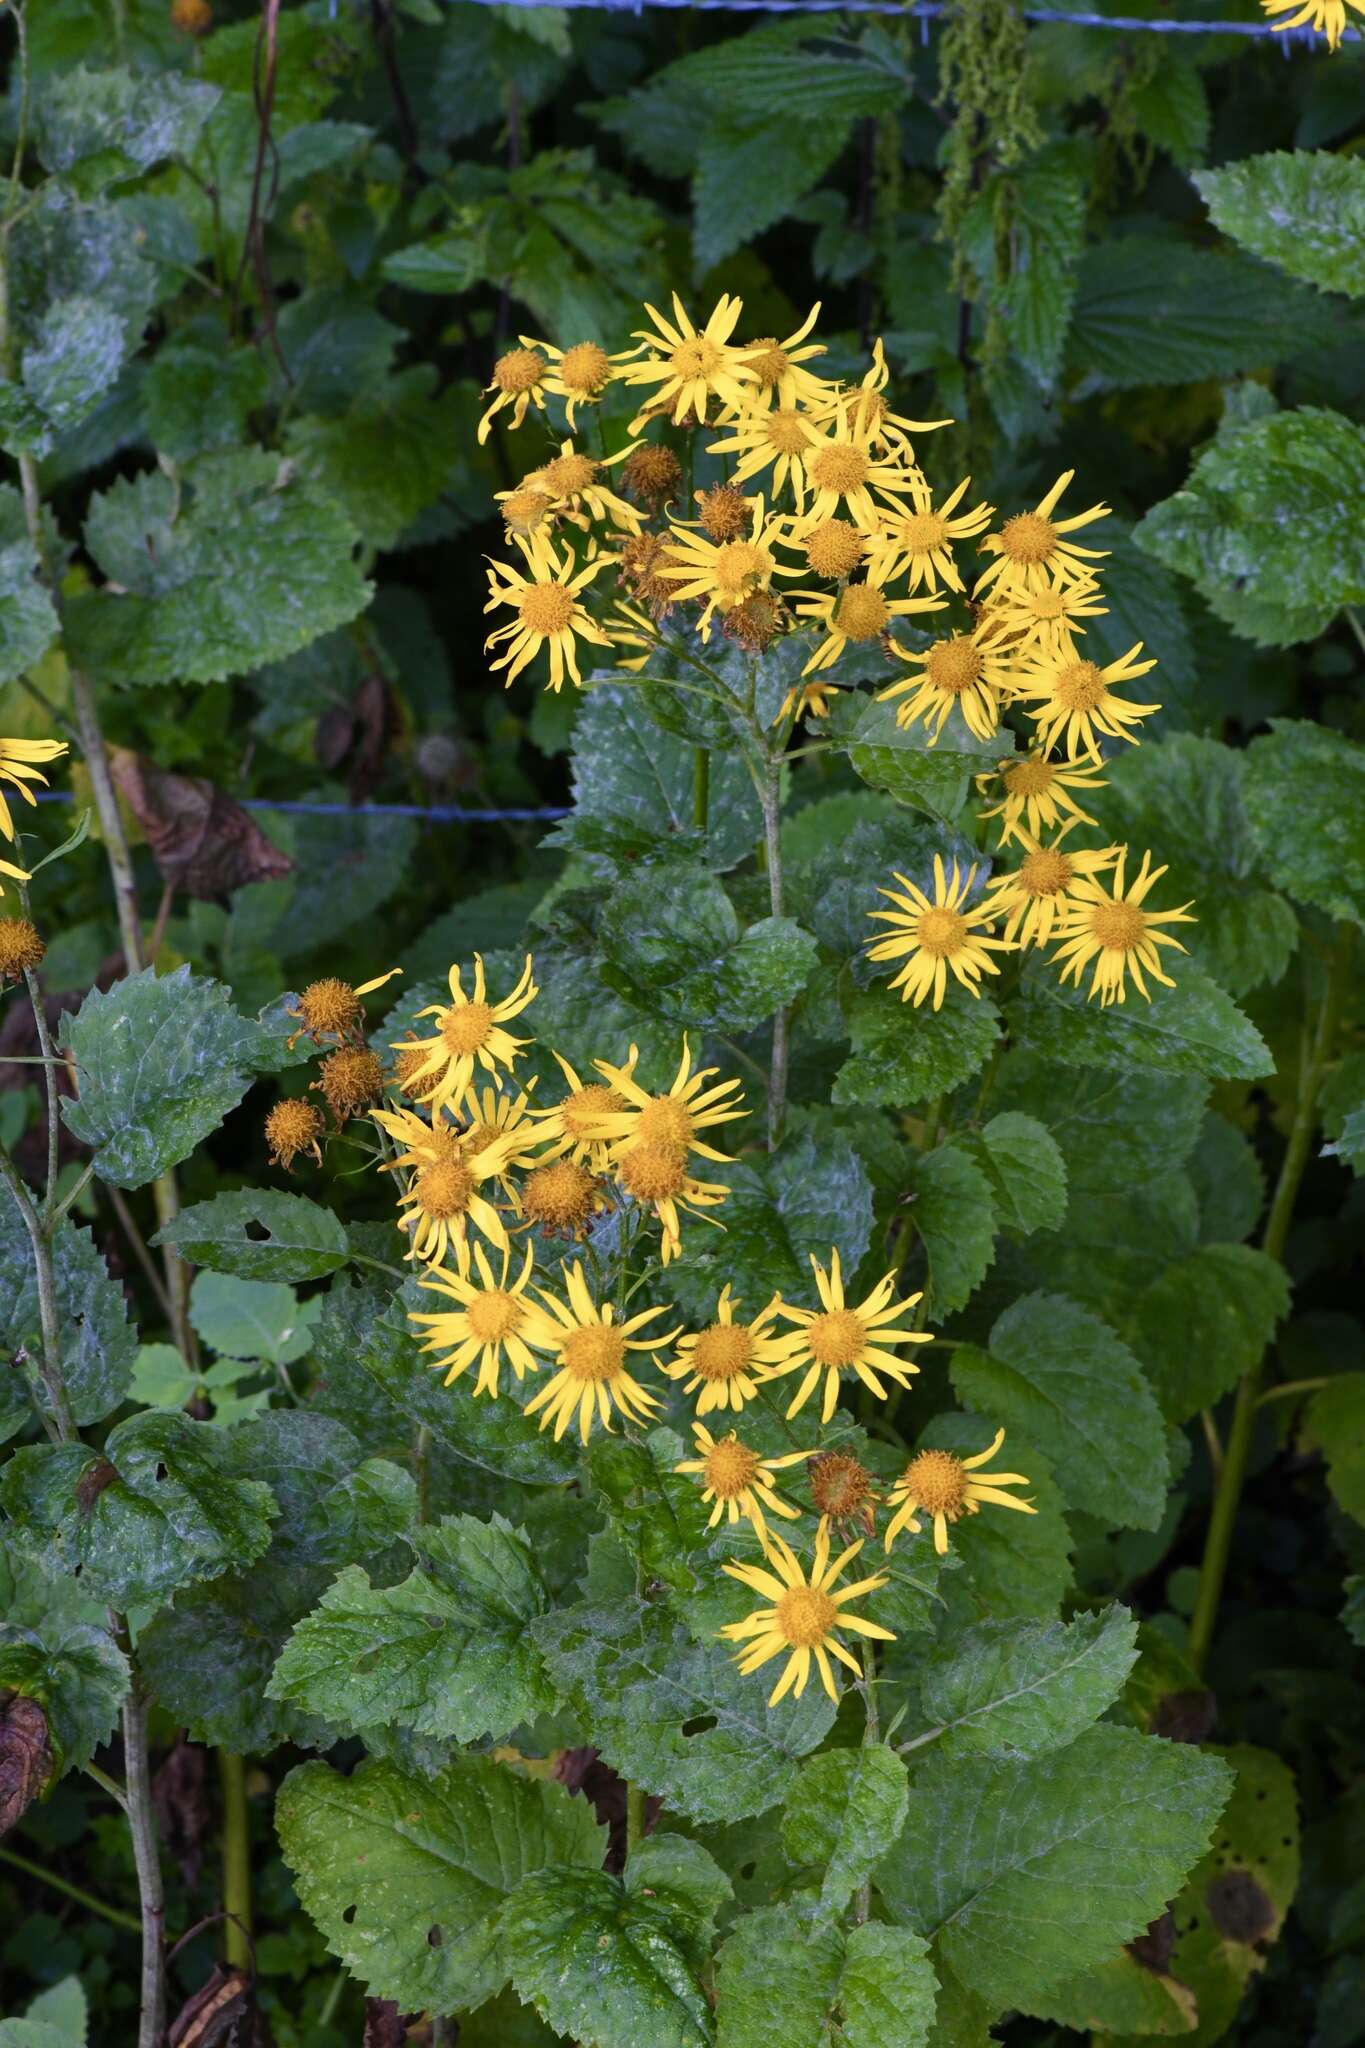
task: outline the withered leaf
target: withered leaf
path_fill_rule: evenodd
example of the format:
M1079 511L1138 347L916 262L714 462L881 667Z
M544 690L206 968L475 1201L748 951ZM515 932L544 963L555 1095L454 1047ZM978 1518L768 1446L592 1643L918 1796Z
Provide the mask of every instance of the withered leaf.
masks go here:
M280 879L292 872L293 861L269 840L242 806L206 778L171 773L129 750L115 747L110 754L112 777L141 826L165 882L173 888L200 899L212 899L252 882Z
M395 2002L371 1997L365 2000L365 2022L361 2048L405 2048L408 2038L408 2019L401 2015Z
M217 1964L200 1990L190 1998L172 2023L167 2036L168 2048L221 2048L234 2039L250 2039L250 2033L237 2033L247 2017L251 1995L251 1980L245 1973L234 1967Z
M5 1691L0 1693L0 1835L14 1825L32 1802L40 1796L53 1769L53 1760L45 1714L37 1701Z
M319 717L314 736L315 754L321 766L334 772L346 764L348 792L352 804L362 803L371 795L383 765L395 724L393 700L386 678L375 671L362 678L346 705L333 705Z

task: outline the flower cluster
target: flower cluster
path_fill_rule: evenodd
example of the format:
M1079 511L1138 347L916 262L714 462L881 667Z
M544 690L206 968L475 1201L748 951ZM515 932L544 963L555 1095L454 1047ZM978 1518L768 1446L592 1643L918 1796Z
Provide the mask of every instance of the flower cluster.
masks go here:
M1157 911L1145 899L1163 873L1146 851L1131 878L1124 846L1081 848L1069 835L1092 822L1080 800L1103 781L1102 742L1136 742L1142 720L1160 707L1125 693L1156 665L1139 643L1108 664L1085 653L1086 622L1103 614L1099 551L1077 537L1109 514L1104 504L1061 516L1070 470L1034 506L995 523L995 507L971 500L969 477L936 495L916 458L914 438L952 423L909 420L890 409L887 363L879 340L862 381L851 384L820 374L821 343L810 338L820 307L788 338L735 341L743 304L726 295L698 328L675 294L670 318L649 307L632 349L613 355L586 341L563 351L528 337L496 363L481 435L502 415L515 427L558 395L570 428L616 384L641 400L622 449L596 460L567 439L498 500L520 563L490 566L488 610L511 607L515 616L489 636L508 682L547 649L550 688L580 681L578 643L608 648L623 667L640 670L675 625L707 642L716 629L756 654L793 633L811 640L799 687L788 692L778 723L825 718L842 688L826 673L851 648L875 649L908 670L880 691L902 728L922 725L931 748L955 715L978 741L990 742L1012 714L1025 726L1029 747L978 779L982 821L999 820L1001 847L1018 849L1018 864L978 887L979 864L934 866L933 893L897 873L870 958L900 964L891 984L909 1001L941 1007L951 977L975 997L1003 953L1047 944L1063 981L1090 975L1088 994L1104 1004L1124 1001L1129 983L1148 998L1147 977L1169 986L1161 949L1184 950L1166 926L1189 921L1189 905ZM690 476L698 449L725 469L723 480L693 492L694 518L678 517L685 472L668 434L683 442ZM963 616L913 650L895 636L898 622L955 609ZM986 558L970 585L957 556L967 542Z
M6 783L31 805L37 804L31 784L46 786L46 778L40 771L38 764L47 764L67 753L67 742L0 737L0 833L14 846L17 841L16 829L5 791ZM23 883L30 879L29 872L11 861L0 858L0 874Z
M663 1305L636 1307L654 1231L661 1266L679 1254L683 1222L724 1204L728 1185L696 1178L691 1161L731 1162L711 1139L744 1114L740 1083L694 1065L686 1037L671 1086L652 1093L637 1080L638 1052L594 1062L591 1080L555 1052L565 1087L555 1102L538 1102L514 1071L532 1041L510 1030L538 995L531 957L508 993L495 997L478 955L469 978L458 964L448 974L448 998L417 1012L418 1031L376 1053L365 1040L363 999L397 970L355 988L333 977L304 988L290 1013L323 1055L315 1083L338 1127L363 1114L375 1129L375 1166L396 1178L397 1226L433 1307L408 1311L447 1387L472 1370L474 1397L498 1398L505 1364L518 1382L546 1374L523 1408L559 1441L572 1427L586 1446L596 1426L646 1426L658 1416L670 1381L693 1403L694 1455L676 1468L697 1481L712 1525L749 1523L767 1563L729 1562L725 1571L775 1603L727 1629L748 1672L784 1649L789 1659L772 1697L803 1689L812 1660L832 1693L831 1657L850 1663L838 1629L886 1639L888 1631L846 1612L843 1602L886 1583L881 1575L830 1591L864 1537L830 1563L831 1530L856 1521L873 1535L878 1497L870 1474L849 1455L810 1448L768 1457L744 1438L744 1410L771 1386L781 1386L789 1421L818 1395L823 1424L833 1419L842 1387L858 1383L878 1401L909 1387L917 1368L905 1351L931 1340L907 1321L920 1295L897 1299L897 1273L889 1270L862 1299L848 1300L837 1249L826 1267L812 1257L815 1301L807 1306L774 1298L747 1314L726 1285L706 1328L660 1330ZM940 1553L950 1524L987 1501L1033 1512L1001 1488L1028 1483L1019 1475L980 1472L1000 1443L973 1459L921 1450L887 1493L886 1547L929 1515ZM264 1126L274 1162L287 1167L304 1151L320 1160L326 1117L304 1098L276 1102ZM817 1523L810 1574L768 1520L799 1521L803 1509L783 1496L780 1473L805 1464Z

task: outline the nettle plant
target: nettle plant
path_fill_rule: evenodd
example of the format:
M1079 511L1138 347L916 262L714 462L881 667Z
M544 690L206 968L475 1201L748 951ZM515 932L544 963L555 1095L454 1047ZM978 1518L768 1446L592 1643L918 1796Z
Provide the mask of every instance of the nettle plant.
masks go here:
M1138 746L1152 662L1109 630L1101 505L1067 512L1064 488L1006 515L920 468L946 425L897 414L882 354L836 375L813 334L743 341L733 298L697 329L677 301L618 352L527 338L496 361L482 430L543 458L499 495L511 556L489 569L490 654L507 681L533 665L572 710L573 807L550 839L566 855L520 943L471 947L442 983L326 975L246 1016L221 980L144 959L91 681L73 666L73 709L119 899L128 971L51 1028L35 974L61 908L4 814L19 912L0 925L8 1001L32 1001L49 1123L41 1186L1 1153L7 1432L22 1439L0 1470L7 1614L0 1646L18 1809L80 1765L128 1810L143 1906L142 2048L163 2032L162 1892L148 1784L148 1711L221 1751L231 1970L251 1975L244 1758L288 1751L273 1810L284 1860L319 1935L373 1999L431 2018L433 2038L664 2048L981 2043L1008 2013L1111 2036L1224 2030L1293 1896L1297 1827L1291 1774L1267 1751L1214 1746L1202 1681L1271 1338L1290 1301L1282 1253L1315 1130L1358 1158L1361 1054L1337 1059L1360 877L1303 854L1302 813L1360 784L1359 748L1289 723L1242 754L1189 735ZM32 453L21 453L7 625L35 660L59 626L101 673L148 660L187 602L176 587L62 589ZM141 1344L76 1206L88 1182L155 1193L168 1343ZM1267 986L1265 1028L1303 1046L1281 1172L1258 1245L1265 1190L1243 1125L1274 1056L1234 997ZM261 1177L181 1206L174 1172L271 1073ZM1271 1389L1311 1443L1358 1433L1365 1375ZM1115 1596L1208 1527L1192 1600L1148 1623ZM284 519L293 492L246 450L211 460L195 490L245 493L251 520ZM142 479L137 513L167 542L194 519L176 473ZM14 791L56 770L61 742L0 744ZM94 1760L121 1713L124 1783ZM58 1169L59 1118L87 1151L79 1173ZM1360 1484L1348 1459L1330 1475L1348 1508ZM1238 1388L1226 1444L1211 1411Z

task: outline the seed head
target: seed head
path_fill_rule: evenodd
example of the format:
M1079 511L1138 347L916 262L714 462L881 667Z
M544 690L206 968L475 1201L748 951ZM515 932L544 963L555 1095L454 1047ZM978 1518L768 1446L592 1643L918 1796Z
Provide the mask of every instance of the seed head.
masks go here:
M378 1101L383 1092L385 1076L378 1055L363 1047L344 1046L328 1056L322 1063L318 1080L311 1085L320 1089L338 1125Z
M310 1152L320 1166L322 1161L319 1141L325 1128L324 1118L316 1107L299 1098L278 1100L266 1116L264 1130L272 1165L291 1171L294 1158L301 1152Z
M656 511L676 494L682 483L682 469L677 457L669 447L658 444L644 443L633 451L624 464L621 473L622 488L629 497Z
M750 524L749 502L739 490L728 484L719 484L704 492L697 493L700 523L704 532L714 541L722 543L735 539L746 532Z
M35 970L45 958L46 944L35 927L27 918L0 918L0 985L9 980L18 981L26 971Z

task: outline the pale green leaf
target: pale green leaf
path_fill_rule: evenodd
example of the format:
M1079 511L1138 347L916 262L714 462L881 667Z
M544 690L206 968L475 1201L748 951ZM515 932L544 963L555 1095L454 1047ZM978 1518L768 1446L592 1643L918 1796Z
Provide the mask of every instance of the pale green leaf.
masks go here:
M1269 873L1288 894L1332 917L1365 923L1365 745L1316 724L1299 720L1275 720L1270 733L1254 740L1247 753L1245 806ZM1362 460L1362 488L1365 492L1365 464Z
M1263 646L1286 646L1319 636L1344 606L1365 598L1365 431L1336 412L1303 406L1222 430L1199 456L1183 489L1149 511L1135 531L1139 544L1193 581L1215 613L1238 634ZM1315 544L1306 550L1300 536L1312 532Z
M293 1289L283 1283L246 1280L238 1276L205 1271L196 1275L191 1292L190 1317L195 1330L211 1350L235 1359L263 1360L275 1366L288 1365L306 1354L311 1344L311 1327L322 1307L317 1298L301 1306Z
M898 1836L907 1812L907 1781L905 1765L891 1748L878 1744L854 1749L831 1749L802 1763L787 1794L782 1821L783 1839L789 1861L798 1869L823 1866L820 1893L820 1912L835 1918Z
M302 1903L333 1950L375 1997L394 1999L401 2009L457 2010L482 2003L506 1983L510 1964L499 1919L507 1898L526 1874L549 1865L597 1868L606 1843L586 1801L480 1756L462 1756L429 1780L383 1762L365 1762L348 1778L318 1760L295 1769L279 1788L275 1811L281 1849Z
M1080 1613L1072 1622L987 1621L924 1654L921 1664L921 1710L940 1749L948 1756L1034 1757L1065 1747L1105 1712L1119 1694L1136 1657L1136 1623L1127 1609L1116 1605L1095 1614Z
M551 1868L526 1875L511 1896L503 1919L499 1952L519 1996L535 2005L557 2032L583 2041L634 2044L634 2048L708 2048L713 2038L709 2007L697 1977L704 1950L698 1951L692 1917L678 1912L670 1895L654 1899L603 1872Z
M1051 1988L1110 1957L1159 1915L1205 1849L1232 1784L1232 1774L1218 1758L1125 1729L1101 1726L1088 1730L1067 1748L1032 1760L997 1763L931 1755L913 1776L908 1825L877 1873L878 1888L895 1918L931 1940L949 1966L999 2009L1034 2002Z
M1193 180L1217 227L1256 255L1323 290L1365 297L1365 164L1356 157L1317 149L1256 155L1214 170L1197 171Z
M105 682L128 684L218 681L284 658L360 614L371 594L354 561L355 534L349 518L336 500L259 451L203 456L178 486L160 472L117 482L93 500L85 531L86 546L113 588L73 599L65 615L72 656Z
M1136 1304L1129 1331L1133 1348L1146 1369L1166 1420L1177 1425L1212 1406L1259 1362L1290 1306L1290 1282L1283 1266L1258 1249L1240 1244L1206 1244L1156 1277Z
M164 158L187 153L221 97L217 88L168 70L150 78L120 65L93 71L81 66L46 78L35 107L36 150L46 167L74 189L87 196L110 184L136 176Z
M1035 1293L1018 1301L993 1324L987 1352L964 1346L954 1353L950 1370L960 1398L1012 1431L1037 1441L1053 1466L1068 1501L1113 1527L1157 1528L1164 1510L1169 1471L1163 1419L1136 1358L1107 1325L1063 1296Z
M997 733L984 742L971 733L955 707L933 744L923 722L903 728L896 723L896 704L873 697L856 699L853 724L837 733L859 777L930 817L952 822L966 804L971 778L1010 751L1008 734Z
M926 1942L908 1929L870 1921L848 1930L838 1992L843 2037L849 2048L926 2048L935 2016L937 1985Z
M906 1928L870 1923L844 1931L825 1917L806 1923L793 1905L783 1905L747 1913L736 1922L717 1955L716 2048L771 2048L772 2042L809 2043L836 2041L850 2048L926 2048L935 2007L936 1981L924 1940Z
M667 863L642 869L625 877L603 906L598 936L607 961L607 979L624 994L680 1026L743 1033L754 1029L797 997L816 961L816 940L788 918L768 918L744 928L716 877L698 866Z
M335 1215L303 1197L276 1190L234 1190L184 1209L158 1233L153 1243L174 1245L189 1263L259 1282L296 1282L324 1277L346 1263L350 1249L343 1226Z

